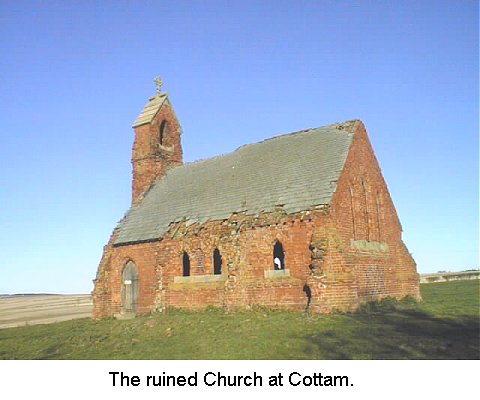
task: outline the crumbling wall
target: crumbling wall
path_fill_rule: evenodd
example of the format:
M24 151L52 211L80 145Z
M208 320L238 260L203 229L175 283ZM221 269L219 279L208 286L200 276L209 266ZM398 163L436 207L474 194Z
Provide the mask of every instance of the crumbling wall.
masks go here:
M356 278L355 272L351 262L350 256L344 242L338 234L330 220L325 226L320 226L313 232L310 245L310 251L311 261L310 268L311 272L307 280L307 285L311 292L312 296L310 307L313 312L328 313L334 311L350 311L355 309L359 303Z

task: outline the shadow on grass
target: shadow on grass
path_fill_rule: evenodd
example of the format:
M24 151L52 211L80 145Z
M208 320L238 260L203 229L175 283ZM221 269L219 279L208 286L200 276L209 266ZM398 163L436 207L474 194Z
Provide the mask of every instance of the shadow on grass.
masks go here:
M478 317L467 315L461 315L454 318L442 318L434 317L423 311L409 305L387 301L385 304L377 303L377 306L370 304L358 313L345 315L350 319L352 328L348 330L328 329L306 338L308 343L305 353L308 357L315 357L327 359L480 359L480 321Z

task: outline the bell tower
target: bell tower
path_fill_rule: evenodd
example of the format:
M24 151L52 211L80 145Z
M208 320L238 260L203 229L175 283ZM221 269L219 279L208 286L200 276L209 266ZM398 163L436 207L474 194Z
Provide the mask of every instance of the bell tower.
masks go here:
M181 128L167 94L161 91L162 82L160 78L155 79L157 92L155 96L151 97L141 113L134 123L135 137L132 153L133 176L132 185L132 205L134 206L140 203L145 194L155 181L162 178L169 169L183 164L183 154L181 144Z

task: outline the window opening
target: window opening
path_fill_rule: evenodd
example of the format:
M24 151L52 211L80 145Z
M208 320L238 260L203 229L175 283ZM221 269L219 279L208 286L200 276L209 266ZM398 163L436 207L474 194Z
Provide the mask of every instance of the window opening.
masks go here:
M307 297L307 302L306 306L305 311L308 311L309 308L312 300L312 292L310 286L305 283L303 287L303 291L304 291Z
M215 248L213 254L213 258L214 274L216 275L220 275L222 272L222 258L220 252L217 248Z
M165 137L167 132L168 124L167 120L163 120L160 125L159 128L159 139L160 145L164 145L164 143Z
M278 241L276 241L274 246L273 253L274 269L277 270L281 270L285 269L285 256L282 244Z
M183 252L183 276L190 276L190 260L188 254L185 252Z

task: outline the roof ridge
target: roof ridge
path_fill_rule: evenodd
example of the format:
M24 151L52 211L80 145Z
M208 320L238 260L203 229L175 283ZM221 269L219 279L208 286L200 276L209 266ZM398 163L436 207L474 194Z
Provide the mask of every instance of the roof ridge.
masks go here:
M349 120L342 122L338 122L313 128L307 128L302 130L281 134L263 139L257 142L250 143L244 144L238 147L232 151L216 155L211 157L198 159L193 161L187 162L180 166L173 168L174 169L184 166L200 163L208 161L227 156L247 147L256 145L281 138L285 137L289 137L294 135L307 133L315 130L324 129L335 127L337 130L342 131L344 130L348 132L346 129L361 120L355 119L353 120ZM349 124L349 126L345 125Z
M306 133L315 130L324 129L334 127L339 130L346 130L351 127L353 127L356 123L360 121L359 119L352 119L354 120L349 120L342 122L337 122L330 124L312 128L307 128L302 130L291 132L280 134L275 136L269 137L258 142L251 143L245 144L239 147L235 151L236 151L244 147L261 143L280 138L294 135Z

